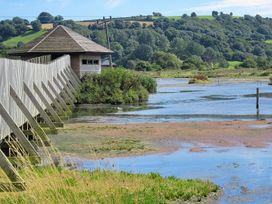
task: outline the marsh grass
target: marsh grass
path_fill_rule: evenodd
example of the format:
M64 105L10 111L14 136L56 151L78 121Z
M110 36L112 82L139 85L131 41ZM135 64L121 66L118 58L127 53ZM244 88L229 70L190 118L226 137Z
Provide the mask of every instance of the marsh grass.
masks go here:
M68 170L77 167L70 161L68 161L69 169L66 160L66 166L61 156L58 151L54 146L48 147L42 146L40 152L43 156L42 162L43 166L33 165L29 157L25 157L25 152L18 142L9 144L14 146L14 150L18 156L16 161L19 165L19 172L27 191L17 191L12 187L7 191L0 193L0 203L11 204L65 204L98 203L113 204L146 203L151 204L188 201L193 198L199 200L205 199L211 193L216 193L220 188L209 181L193 180L183 180L172 177L164 178L155 173L143 174L135 174L123 172L99 170L91 171ZM101 143L100 151L124 150L130 150L136 148L142 148L140 140L125 139L119 140L110 138ZM0 170L0 183L7 182L7 178ZM58 158L58 165L56 165L55 158Z
M145 72L143 73L147 75L156 78L191 78L199 74L203 74L210 78L243 78L247 79L262 78L266 78L272 75L272 69L262 70L260 70L256 68L242 68L236 69L232 68L228 68L226 69L217 69L201 71L193 70L169 70L157 71Z
M195 180L181 180L174 177L164 178L159 175L154 173L146 174L134 174L121 172L97 170L93 172L85 171L65 170L61 168L51 167L43 168L27 169L21 170L21 174L25 179L28 190L24 192L0 193L0 203L13 204L37 204L35 203L45 204L87 203L155 203L168 203L171 201L187 201L195 197L200 200L206 197L212 192L216 192L220 189L215 185L207 181Z

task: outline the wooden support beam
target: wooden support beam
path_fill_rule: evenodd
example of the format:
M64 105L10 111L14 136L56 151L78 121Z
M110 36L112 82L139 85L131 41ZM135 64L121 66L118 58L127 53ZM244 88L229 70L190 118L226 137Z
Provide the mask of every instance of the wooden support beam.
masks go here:
M62 88L58 80L54 77L53 76L53 80L56 85L61 92L61 94L66 102L68 104L73 106L74 104L73 99L69 97L70 96L66 93L65 88L66 87Z
M61 72L61 76L62 76L66 83L73 95L74 96L77 92L72 83L66 76L64 72Z
M68 86L69 84L70 83L63 80L65 79L62 79L62 78L58 73L57 77L60 82L64 88L64 89L69 97L73 102L74 103L76 101L74 96L72 92L72 89Z
M1 149L0 152L0 166L3 170L10 180L12 183L13 181L14 186L18 189L22 190L26 190L25 182L21 177L17 171L14 167L9 160L2 151Z
M21 130L13 120L9 114L6 110L4 106L0 103L0 113L2 117L10 128L15 136L16 136L18 140L22 146L26 151L29 155L35 157L36 162L38 162L40 161L39 154L32 145Z
M57 110L58 112L59 113L65 115L65 111L66 111L54 97L43 82L42 83L42 88L53 103L53 104Z
M40 137L44 142L45 143L50 144L50 140L46 134L37 122L33 117L27 108L22 101L18 96L12 86L10 86L10 94L16 103L27 119L32 128L33 128Z
M72 75L73 74L69 73L69 71L65 69L64 72L71 83L73 85L74 89L77 89L79 86L78 82L76 80Z
M56 128L52 121L45 111L39 103L31 91L25 83L24 84L24 90L26 94L30 99L36 108L37 109L44 120L51 130L52 129L56 129Z
M49 87L57 98L56 98L60 103L62 107L65 111L71 112L71 111L64 100L63 99L55 89L49 80L48 83Z
M71 73L71 74L75 79L78 83L79 85L80 83L80 78L79 78L71 67L68 68L69 73Z
M34 90L42 101L46 107L47 111L50 113L53 118L54 121L58 123L63 123L58 115L53 108L46 99L45 97L39 89L35 83L33 83L33 86Z

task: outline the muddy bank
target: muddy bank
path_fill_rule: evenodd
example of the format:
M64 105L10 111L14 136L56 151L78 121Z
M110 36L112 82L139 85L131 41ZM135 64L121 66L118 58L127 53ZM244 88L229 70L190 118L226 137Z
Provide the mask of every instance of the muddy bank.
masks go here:
M50 137L53 141L63 152L83 156L89 158L97 158L122 156L139 155L150 153L172 152L180 148L184 144L189 143L194 145L191 151L197 153L202 152L202 147L208 146L217 147L233 147L244 146L250 148L258 148L265 147L272 143L272 138L271 134L272 128L272 121L229 121L225 122L201 122L179 123L166 123L144 124L96 124L92 123L70 124L66 124L64 130L60 130L58 135Z

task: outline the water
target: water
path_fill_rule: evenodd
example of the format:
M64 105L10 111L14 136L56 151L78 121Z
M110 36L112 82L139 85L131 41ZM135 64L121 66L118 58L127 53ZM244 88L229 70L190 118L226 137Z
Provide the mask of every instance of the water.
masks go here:
M158 92L150 96L149 100L146 105L140 106L84 105L78 107L76 113L70 122L121 123L173 122L206 121L241 120L256 120L256 88L260 87L261 97L260 106L261 118L272 118L272 86L268 86L268 82L242 82L225 80L207 85L188 85L188 80L184 79L158 79ZM201 153L190 153L190 145L184 146L183 143L182 149L172 154L162 154L101 160L97 161L87 160L81 162L80 168L91 170L98 168L114 169L138 173L157 172L164 176L176 176L180 178L193 178L208 179L223 187L225 193L220 202L222 204L234 203L239 204L261 204L272 203L272 148L261 149L239 148L219 148L203 147L208 151ZM272 127L267 125L253 125L249 128L259 129Z
M231 203L240 204L261 204L272 203L272 149L260 149L238 148L205 148L206 152L200 153L193 153L189 152L189 148L186 147L174 153L170 154L162 154L143 156L110 159L94 161L87 160L80 163L80 168L90 170L96 169L97 167L101 168L119 170L137 173L157 172L164 176L175 176L180 178L193 179L198 178L210 180L224 188L224 197L218 202L221 204L227 204Z
M79 114L71 120L75 122L122 123L135 123L158 122L173 122L196 121L212 121L235 120L256 120L256 88L259 87L261 92L260 111L263 119L272 118L272 86L268 86L268 81L250 82L242 82L230 80L226 80L206 85L188 85L188 79L158 79L158 93L150 95L149 101L143 106L95 106L91 105L78 107L78 112L84 112L85 114Z

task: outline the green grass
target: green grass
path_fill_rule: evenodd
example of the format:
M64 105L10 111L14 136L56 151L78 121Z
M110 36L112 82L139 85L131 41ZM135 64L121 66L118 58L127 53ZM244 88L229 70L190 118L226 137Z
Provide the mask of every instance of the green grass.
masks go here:
M172 177L164 178L155 173L143 174L134 174L122 172L108 171L98 170L93 172L83 171L72 171L56 168L51 168L46 168L36 169L29 171L22 171L21 174L25 180L28 188L26 192L4 193L0 194L0 203L11 204L32 204L36 203L45 204L50 203L54 204L63 203L113 203L123 204L132 203L148 203L152 204L159 203L182 203L194 199L201 201L208 197L211 193L216 195L219 191L219 187L208 181L196 180L183 180Z
M236 67L241 65L243 63L240 61L228 61L229 65L229 69L233 69L236 68Z
M272 44L272 40L266 40L265 43L270 44Z
M41 36L47 32L46 30L42 30L38 32L29 31L28 30L25 34L14 37L7 40L2 43L5 46L9 48L12 48L17 47L18 42L23 42L24 44L28 43Z

